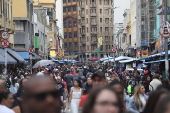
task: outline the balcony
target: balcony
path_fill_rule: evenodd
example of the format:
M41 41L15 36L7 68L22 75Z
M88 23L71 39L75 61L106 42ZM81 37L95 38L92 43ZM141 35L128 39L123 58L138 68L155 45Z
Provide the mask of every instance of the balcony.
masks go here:
M92 31L91 34L92 35L97 35L97 32L96 31Z
M90 25L95 26L97 25L97 23L91 22Z
M85 26L85 23L82 23L79 25L84 26Z
M97 14L95 13L91 13L90 16L97 16Z
M87 33L83 32L79 34L84 35Z
M85 17L85 14L80 14L80 17Z
M90 7L92 8L94 8L98 5L94 4L91 4Z
M97 45L97 41L91 41L92 46L93 45Z
M84 40L83 40L80 42L82 45L87 43L86 42L85 40Z
M85 8L85 5L81 5L80 8Z

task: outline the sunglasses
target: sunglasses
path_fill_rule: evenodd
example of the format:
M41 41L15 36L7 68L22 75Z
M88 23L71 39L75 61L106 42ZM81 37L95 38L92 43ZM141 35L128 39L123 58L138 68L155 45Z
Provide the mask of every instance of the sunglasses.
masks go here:
M46 97L50 95L51 96L54 98L60 98L60 93L57 89L56 91L48 92L39 93L27 96L29 97L27 98L34 98L38 101L42 101L46 99Z

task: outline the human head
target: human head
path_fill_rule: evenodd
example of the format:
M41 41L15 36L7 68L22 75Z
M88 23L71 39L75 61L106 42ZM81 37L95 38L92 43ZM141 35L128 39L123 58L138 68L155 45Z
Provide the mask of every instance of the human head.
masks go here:
M3 91L7 90L7 87L4 81L2 80L0 80L0 92L5 92Z
M159 79L159 74L154 74L152 78L155 79Z
M75 72L75 70L76 69L72 68L71 67L70 72Z
M10 106L11 108L14 101L13 96L9 91L3 91L5 92L0 92L0 104L3 105L4 105L10 108Z
M122 83L117 80L113 80L109 85L109 87L113 89L117 94L121 101L122 102L123 102L124 94L124 87Z
M24 110L25 111L29 113L60 113L62 102L61 104L60 96L60 92L55 88L55 84L54 81L45 76L36 76L34 77L33 77L29 80L28 81L25 85L23 95L22 105Z
M73 81L73 85L76 87L81 87L81 81L77 79Z
M134 76L139 76L140 75L140 71L139 73L138 71L134 73Z
M169 91L166 90L158 90L154 92L150 95L145 107L144 111L142 112L147 113L155 113L154 110L155 112L157 105L158 107L158 104L163 96Z
M159 102L157 109L156 107L155 113L169 113L170 111L170 95L167 93L165 97L161 100L160 99L160 104Z
M92 85L92 81L91 77L88 77L87 79L87 83L88 85Z
M62 82L62 79L59 75L57 78L57 82Z
M108 84L107 83L107 81L105 75L102 71L100 71L96 72L96 73L92 75L93 85L93 87L104 85Z
M150 76L146 76L146 77L145 81L150 82L151 80Z
M140 94L144 94L145 93L145 89L143 85L141 84L139 84L135 86L134 91L134 97L133 95L134 99L134 103L136 106L138 110L140 107L141 106L143 106L143 104L139 97Z
M96 89L95 87L89 95L88 98L85 102L83 109L83 113L122 113L122 109L121 106L122 106L121 102L117 96L116 92L112 89L107 87L97 87Z

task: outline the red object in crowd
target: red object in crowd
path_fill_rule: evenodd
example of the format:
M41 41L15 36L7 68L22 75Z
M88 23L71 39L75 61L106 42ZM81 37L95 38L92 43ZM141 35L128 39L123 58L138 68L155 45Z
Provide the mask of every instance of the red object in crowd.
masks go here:
M76 75L76 72L72 72L69 74L73 75Z
M101 59L98 58L93 58L89 59L89 61L97 61Z
M90 94L85 94L87 95L83 95L80 101L79 106L79 107L83 107L84 104L89 95Z

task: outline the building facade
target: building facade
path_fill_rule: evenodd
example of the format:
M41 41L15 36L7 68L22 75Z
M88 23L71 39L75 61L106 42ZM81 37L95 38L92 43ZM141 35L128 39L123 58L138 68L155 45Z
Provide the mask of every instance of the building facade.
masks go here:
M6 32L7 30L10 35L9 39L8 39L10 43L10 47L13 48L14 46L14 38L15 24L13 21L13 17L12 6L12 0L9 0L5 2L4 0L0 0L0 32L4 31L4 27L6 27ZM4 13L5 11L5 15ZM1 42L1 38L0 40ZM1 47L1 43L0 45Z
M38 52L41 53L45 54L40 56L42 57L40 58L44 59L48 59L48 54L47 41L47 37L49 30L49 16L47 14L47 10L41 10L37 9L35 10L34 11L34 45L35 51L37 54Z
M79 56L81 61L89 61L87 60L93 57L101 58L105 56L110 56L108 55L112 52L110 50L113 45L113 12L110 8L114 7L113 6L113 4L111 0L79 0L78 3L78 28L79 46ZM102 45L99 47L97 46L99 37L102 37ZM99 49L98 53L94 51L97 49Z
M77 0L63 0L63 18L64 34L64 53L65 58L70 59L76 58L78 53L78 24L77 26L78 21L77 17L78 12L77 5L78 4Z
M57 30L57 26L56 11L56 0L34 0L34 9L45 10L47 11L47 15L49 16L49 31L47 37L47 43L48 55L52 57L56 57L55 58L59 55L59 47L60 45L59 41L60 39L59 34ZM40 51L38 52L42 55L43 55L45 54L40 52Z
M15 25L14 46L15 50L19 52L24 52L28 51L29 48L33 48L34 47L33 42L34 31L33 24L33 1L31 0L16 0L18 1L13 1L13 19L15 23ZM18 4L23 4L21 5Z

